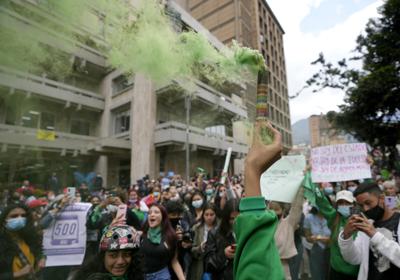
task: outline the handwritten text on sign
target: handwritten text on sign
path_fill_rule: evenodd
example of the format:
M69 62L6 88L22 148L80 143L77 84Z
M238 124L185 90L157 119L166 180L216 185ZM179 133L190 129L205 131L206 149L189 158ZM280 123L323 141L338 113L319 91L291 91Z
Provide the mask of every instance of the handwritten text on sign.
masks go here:
M311 151L312 177L312 182L333 182L353 180L362 179L371 177L371 172L369 164L367 162L367 148L365 143L356 143L352 144L345 144L335 145L313 148Z

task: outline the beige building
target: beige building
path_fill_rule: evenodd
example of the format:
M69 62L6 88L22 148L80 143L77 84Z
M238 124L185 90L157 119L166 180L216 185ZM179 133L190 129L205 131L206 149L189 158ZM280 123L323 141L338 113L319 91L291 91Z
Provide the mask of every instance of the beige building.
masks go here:
M352 140L347 137L342 133L337 132L332 126L327 119L326 115L320 114L322 115L313 115L309 117L309 123L310 135L311 147L325 146L328 145L342 144L347 143Z
M249 148L234 131L235 119L248 119L248 111L239 93L220 91L199 80L188 90L185 83L174 81L160 87L140 74L128 78L117 69L110 69L105 57L99 49L89 44L87 38L101 42L102 38L79 26L71 26L73 32L81 35L82 41L73 41L74 48L68 48L60 42L56 35L47 30L44 44L55 50L70 56L75 71L67 78L62 80L53 79L51 73L37 73L14 69L0 64L0 185L13 184L27 178L37 185L45 184L52 172L56 172L63 185L71 185L76 177L86 178L89 172L98 172L104 177L104 186L126 185L148 174L152 177L158 176L159 172L173 171L185 175L186 160L184 155L187 148L190 152L190 175L200 166L212 175L220 175L228 147L232 147L234 159L243 159ZM35 19L26 17L5 7L0 10L0 17L7 20L0 21L0 28L14 28L23 24L24 28L45 30L39 19L44 16L56 26L64 23L36 9L34 1L25 2L15 1L15 5L37 12ZM172 6L179 15L185 28L205 33L212 44L217 48L224 46L188 13L173 2ZM240 161L237 166L231 166L231 171L241 172Z
M292 145L292 139L289 106L286 67L283 38L284 31L278 20L265 0L178 0L179 4L189 11L194 18L195 18L224 44L231 44L232 40L235 40L243 45L259 50L263 55L270 72L270 83L269 88L270 92L269 107L270 120L279 129L283 137L284 145L288 150ZM249 118L253 119L255 112L255 90L250 88L247 92L246 101L249 112Z

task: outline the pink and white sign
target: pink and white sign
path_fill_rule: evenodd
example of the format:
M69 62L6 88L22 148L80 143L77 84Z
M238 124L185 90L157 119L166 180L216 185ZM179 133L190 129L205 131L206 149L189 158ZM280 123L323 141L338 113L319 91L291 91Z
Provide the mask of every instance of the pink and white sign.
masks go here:
M311 150L312 180L314 182L335 182L371 178L371 170L369 165L367 162L367 148L365 143L355 143L351 144L343 144L319 147L314 148Z

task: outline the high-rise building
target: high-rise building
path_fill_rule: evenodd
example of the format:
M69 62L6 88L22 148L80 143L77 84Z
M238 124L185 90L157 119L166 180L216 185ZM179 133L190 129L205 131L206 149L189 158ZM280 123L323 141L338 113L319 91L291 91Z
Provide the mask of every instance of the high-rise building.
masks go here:
M22 26L27 33L42 34L40 42L50 51L58 54L53 61L56 65L58 57L67 57L73 72L59 79L49 66L38 72L30 69L16 69L0 61L0 185L9 186L28 178L35 184L44 185L54 171L63 186L69 186L75 182L93 180L93 171L100 173L104 180L104 186L127 185L148 174L154 178L161 172L173 171L185 175L187 160L185 150L189 151L189 168L190 176L199 166L211 175L220 175L228 147L232 148L232 159L242 159L248 150L248 146L235 135L234 124L235 118L247 119L248 113L239 93L232 92L224 93L197 79L187 90L187 84L176 80L162 86L157 85L141 74L126 76L118 69L111 68L100 46L106 45L102 33L96 33L82 25L66 23L37 5L38 1L5 1L10 3L0 7L0 28L17 34ZM184 10L172 2L171 6L184 29L204 33L211 44L218 49L223 45ZM64 44L64 38L56 30L66 26L75 37ZM90 18L101 20L101 16L94 11ZM54 30L46 28L44 22L50 24Z
M288 92L286 67L283 38L284 31L278 20L265 0L176 0L180 5L188 10L191 14L197 20L223 43L230 45L233 39L245 46L259 50L263 55L270 72L269 81L269 116L272 123L279 129L282 134L285 148L289 149L292 144L292 140ZM246 104L248 108L250 120L254 117L255 111L255 89L247 91Z

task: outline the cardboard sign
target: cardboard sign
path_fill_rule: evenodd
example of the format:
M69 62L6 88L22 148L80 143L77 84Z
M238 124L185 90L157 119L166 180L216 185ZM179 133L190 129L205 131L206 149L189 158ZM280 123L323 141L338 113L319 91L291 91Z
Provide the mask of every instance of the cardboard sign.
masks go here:
M267 170L263 174L260 179L261 191L266 200L292 203L303 180L304 176L303 172L304 172L306 165L306 158L302 155L297 155L295 156L284 156Z
M45 229L43 239L43 246L46 257L47 255L46 264L47 267L56 266L64 266L81 265L84 258L86 246L86 215L91 206L91 203L75 203L64 208L60 214L55 217L55 220L49 228Z
M313 182L336 182L369 178L371 178L371 172L369 164L367 162L367 148L365 143L355 143L353 144L345 144L326 146L313 148L311 151L312 179Z

